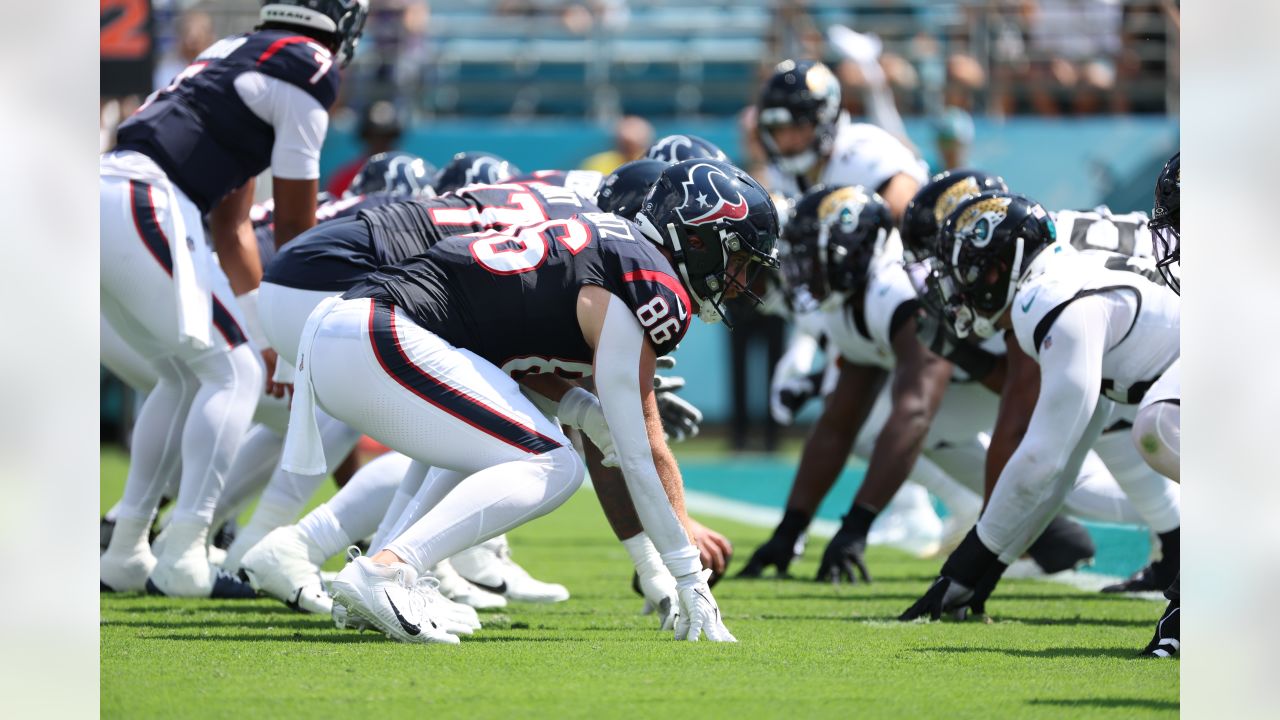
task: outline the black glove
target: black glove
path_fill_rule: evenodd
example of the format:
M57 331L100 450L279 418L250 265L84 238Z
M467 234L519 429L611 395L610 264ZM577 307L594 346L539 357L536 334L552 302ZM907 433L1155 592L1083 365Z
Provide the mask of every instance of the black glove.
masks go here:
M939 620L944 612L957 614L958 619L963 619L974 596L973 590L948 577L940 575L921 598L899 616L899 621L911 621L927 616L932 620Z
M778 577L790 577L788 570L791 562L803 553L805 532L811 520L810 514L794 509L788 509L772 537L755 551L746 566L735 576L741 578L760 578L765 569L771 566L776 567Z
M857 582L854 572L855 568L865 584L872 582L863 557L867 543L866 534L843 526L827 545L816 577L816 581L829 581L837 585L842 579L852 584Z

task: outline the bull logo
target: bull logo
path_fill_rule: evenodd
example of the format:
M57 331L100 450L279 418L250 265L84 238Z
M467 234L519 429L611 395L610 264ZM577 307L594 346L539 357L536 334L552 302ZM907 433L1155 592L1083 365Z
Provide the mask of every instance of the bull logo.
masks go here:
M676 212L685 225L701 225L721 220L741 220L748 215L748 204L733 180L720 168L710 163L699 163L690 168L688 179L682 182L684 194L683 202Z
M956 219L955 226L956 237L978 248L986 247L991 241L995 230L1006 218L1012 198L1006 197L991 197L977 201L964 208Z

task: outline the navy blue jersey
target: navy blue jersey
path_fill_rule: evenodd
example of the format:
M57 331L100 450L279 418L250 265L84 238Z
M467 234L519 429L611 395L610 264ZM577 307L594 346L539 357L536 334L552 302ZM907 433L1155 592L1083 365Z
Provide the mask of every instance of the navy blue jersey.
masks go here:
M360 211L355 217L361 222L325 229L313 228L287 244L265 271L264 281L300 289L331 291L345 290L377 268L423 253L443 239L456 235L520 225L530 225L554 219L566 219L579 213L599 211L597 207L576 193L559 187L504 184L491 186L473 185L438 198L406 200Z
M593 353L581 333L576 311L581 286L598 285L621 299L635 313L657 355L670 353L686 333L692 317L690 300L671 264L652 241L644 238L634 222L606 213L588 213L564 220L552 220L536 225L448 238L423 254L377 272L347 292L345 298L370 298L393 305L419 325L458 347L469 349L511 374L551 372L570 378L590 374Z
M116 150L133 150L149 156L203 212L208 212L226 195L270 166L275 134L273 127L258 117L241 100L233 82L244 72L258 72L302 88L328 110L335 100L340 77L329 50L314 39L281 30L266 30L222 39L207 49L167 87L157 92L118 129Z
M379 192L334 199L326 193L322 193L327 199L316 207L316 225L329 221L353 216L363 209L377 207L399 201L399 197L390 192ZM277 254L274 231L274 213L273 200L270 199L262 204L253 206L250 216L258 245L262 265L265 269Z

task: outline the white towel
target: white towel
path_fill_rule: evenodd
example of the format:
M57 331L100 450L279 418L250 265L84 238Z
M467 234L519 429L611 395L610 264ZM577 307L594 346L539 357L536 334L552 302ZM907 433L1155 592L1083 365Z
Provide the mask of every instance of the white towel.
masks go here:
M297 474L311 476L327 474L328 468L325 458L322 440L317 424L315 399L311 378L311 354L313 341L323 318L340 301L341 297L330 297L323 300L310 314L301 335L297 362L293 397L281 464L283 470Z
M210 275L211 252L202 237L198 239L187 235L188 219L183 217L185 206L179 204L173 183L160 184L167 192L169 226L167 230L173 266L173 280L177 310L179 342L193 347L197 350L204 350L212 347L211 325L212 313L212 301ZM193 219L198 223L198 217Z

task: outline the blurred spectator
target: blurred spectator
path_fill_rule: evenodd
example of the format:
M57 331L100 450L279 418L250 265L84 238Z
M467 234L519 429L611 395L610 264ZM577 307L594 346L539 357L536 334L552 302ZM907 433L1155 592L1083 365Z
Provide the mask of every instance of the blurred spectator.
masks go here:
M1037 0L1030 19L1029 32L1032 59L1030 67L1029 99L1034 111L1042 115L1056 115L1067 109L1078 114L1097 113L1104 109L1103 99L1113 91L1116 80L1116 61L1121 49L1122 8L1117 0Z
M968 153L974 138L974 122L968 112L958 107L946 107L934 121L935 140L938 157L930 165L932 169L949 170L967 165Z
M773 10L773 20L768 27L766 38L770 56L774 61L764 63L765 70L770 70L777 61L787 58L794 59L821 59L823 51L824 41L820 28L810 13L805 0L777 0ZM760 81L768 77L767 73Z
M361 154L341 166L334 172L325 188L332 196L341 197L367 159L372 155L396 149L403 131L403 127L400 113L395 104L388 100L378 100L367 107L359 122L358 133L362 143Z
M153 85L156 90L165 87L171 83L174 77L192 63L201 52L216 40L212 16L202 10L193 8L184 12L176 19L174 32L175 40L173 47L158 61L155 71Z
M590 156L583 160L580 167L585 170L591 170L607 175L622 164L643 157L647 149L654 142L654 129L648 121L638 116L625 116L617 121L614 130L614 148Z
M366 106L378 99L391 97L409 99L410 103L424 101L434 80L436 45L430 34L431 10L427 0L372 0L370 13L354 60L342 85L341 104L359 108Z
M1111 98L1113 111L1120 113L1133 112L1144 113L1173 112L1177 102L1178 77L1177 54L1168 52L1170 43L1175 49L1178 45L1179 10L1175 0L1158 0L1150 2L1125 4L1122 37L1123 47L1117 65L1117 87Z

